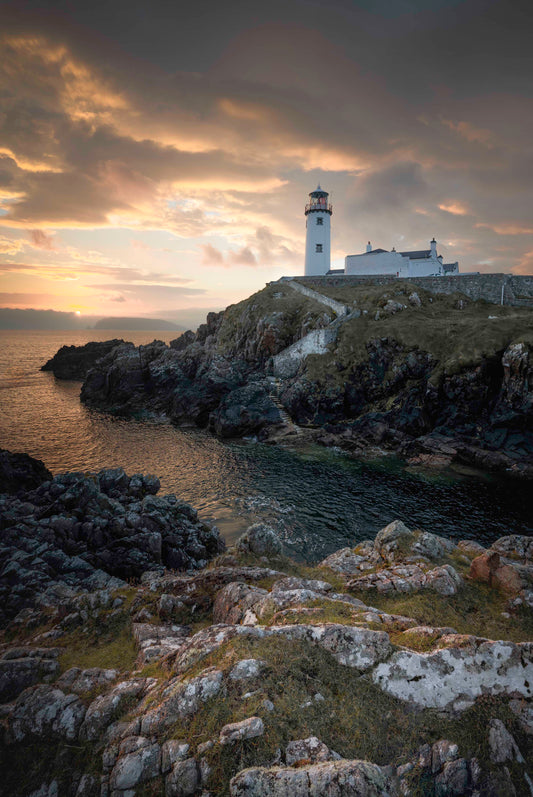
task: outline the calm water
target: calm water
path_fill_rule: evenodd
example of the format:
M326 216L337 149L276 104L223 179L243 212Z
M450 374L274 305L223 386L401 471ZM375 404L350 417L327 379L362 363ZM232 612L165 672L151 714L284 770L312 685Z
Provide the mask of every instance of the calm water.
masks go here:
M531 490L524 485L508 481L467 476L439 476L408 472L391 458L366 464L318 447L301 452L250 443L224 443L201 431L175 428L167 424L120 419L85 408L79 401L80 382L61 382L38 368L63 345L121 337L139 345L169 333L97 331L72 332L0 331L0 447L22 451L43 460L53 473L69 470L98 470L103 467L124 467L128 473L149 472L159 475L163 492L173 492L196 507L203 518L215 522L230 542L252 522L263 520L277 527L290 553L314 561L343 546L372 536L389 521L399 517L409 525L458 538L474 538L486 543L508 533L533 534Z

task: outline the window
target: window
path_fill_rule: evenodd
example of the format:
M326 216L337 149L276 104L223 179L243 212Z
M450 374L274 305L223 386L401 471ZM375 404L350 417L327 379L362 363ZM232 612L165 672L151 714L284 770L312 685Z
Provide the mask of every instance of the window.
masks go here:
M323 251L323 245L321 244L316 244L316 252L318 253L322 253Z
M323 218L321 217L317 217L316 222L317 225L322 226L323 224Z

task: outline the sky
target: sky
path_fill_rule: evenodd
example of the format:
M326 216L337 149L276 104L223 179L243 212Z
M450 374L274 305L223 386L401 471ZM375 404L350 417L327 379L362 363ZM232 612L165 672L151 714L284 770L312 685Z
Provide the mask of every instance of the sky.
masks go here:
M0 307L43 309L95 316L156 316L193 326L207 313L247 297L281 275L303 274L306 196L320 183L332 201L332 267L342 267L345 255L363 252L367 241L386 249L426 249L434 236L445 262L459 261L461 271L533 273L533 50L530 43L533 13L529 0L256 0L135 1L17 0L0 6Z

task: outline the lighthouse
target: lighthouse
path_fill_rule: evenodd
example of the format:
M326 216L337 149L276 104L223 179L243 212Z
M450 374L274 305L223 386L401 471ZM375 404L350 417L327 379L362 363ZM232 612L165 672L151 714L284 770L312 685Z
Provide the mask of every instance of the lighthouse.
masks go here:
M306 229L305 276L326 275L330 269L330 223L332 212L332 206L328 202L328 192L322 190L319 184L317 189L309 194L309 202L305 207Z

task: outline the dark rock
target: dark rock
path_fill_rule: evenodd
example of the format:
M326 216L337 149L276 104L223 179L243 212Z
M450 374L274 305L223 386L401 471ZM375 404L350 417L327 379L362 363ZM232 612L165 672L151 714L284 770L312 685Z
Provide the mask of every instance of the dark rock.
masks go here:
M41 371L52 371L57 379L83 380L89 371L100 359L119 346L132 346L134 345L119 338L107 341L101 342L90 342L82 346L63 346L58 351L46 364L41 367Z
M190 330L188 330L179 337L173 340L171 340L169 344L170 348L176 351L181 351L184 349L196 340L196 334Z
M195 510L175 497L153 495L160 488L157 477L137 475L131 478L121 468L87 476L78 472L60 475L24 495L24 502L18 497L0 496L2 539L0 543L0 624L13 617L24 608L33 606L37 600L53 606L53 596L58 589L66 589L71 597L83 589L121 586L119 579L138 578L144 571L167 567L191 570L203 567L209 559L225 549L218 530L199 521ZM74 613L72 622L80 622ZM135 490L130 488L135 479Z
M0 449L0 493L8 493L15 494L20 491L35 489L43 483L49 481L53 478L51 472L47 469L42 461L35 459L24 453L13 453L4 449Z
M261 384L252 383L228 393L220 403L216 411L210 415L210 427L219 437L234 437L259 433L265 426L282 423L279 410L270 397L268 388Z

